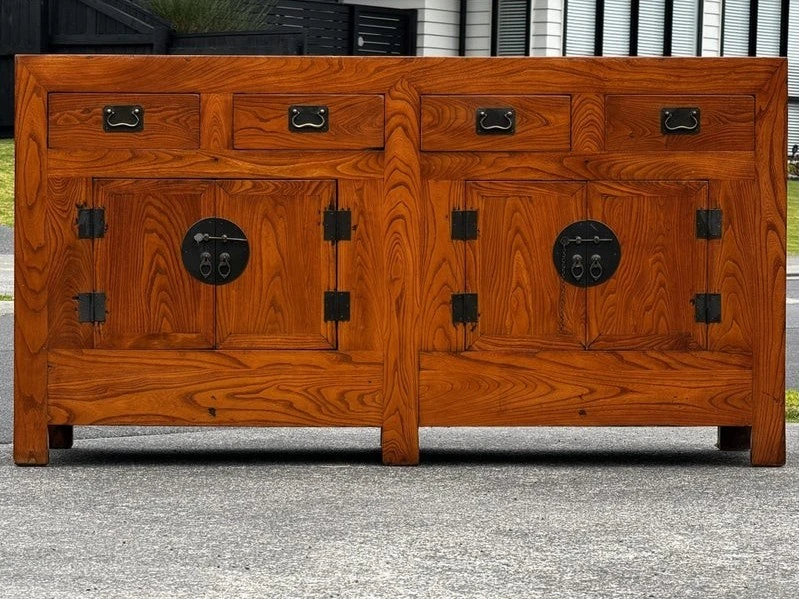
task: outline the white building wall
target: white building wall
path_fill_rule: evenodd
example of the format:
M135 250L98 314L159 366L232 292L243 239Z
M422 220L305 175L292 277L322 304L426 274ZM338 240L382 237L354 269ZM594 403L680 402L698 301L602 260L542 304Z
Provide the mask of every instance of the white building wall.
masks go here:
M417 9L417 56L457 56L459 39L459 18L460 4L459 0L343 0L342 4L353 4L375 6L397 9ZM490 48L490 29L488 40ZM489 2L489 16L490 14L490 0Z
M530 54L534 56L562 56L563 42L562 38L563 30L563 14L564 4L563 0L532 0L531 13L532 20Z
M466 56L490 56L491 44L491 36L492 0L469 0L467 7L466 50Z
M721 44L721 16L722 4L721 0L705 0L704 4L703 25L702 52L702 56L719 56Z

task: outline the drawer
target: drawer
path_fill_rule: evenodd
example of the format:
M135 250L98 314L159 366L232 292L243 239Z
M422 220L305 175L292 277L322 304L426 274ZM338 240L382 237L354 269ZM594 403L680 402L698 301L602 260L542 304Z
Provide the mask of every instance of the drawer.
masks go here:
M382 95L283 95L241 94L234 97L233 125L234 147L240 149L378 149L384 147L384 100Z
M570 96L496 96L430 95L422 97L421 106L422 149L426 151L570 151Z
M189 149L198 148L200 139L199 108L199 96L195 94L100 94L54 93L49 95L49 147L55 149L101 149L124 148L165 149ZM131 107L141 109L134 113Z
M750 96L700 96L611 95L606 97L606 123L605 150L654 151L664 150L685 151L750 151L754 149L754 98ZM689 111L696 108L696 122ZM663 110L668 110L671 116L665 114ZM673 109L682 109L681 114Z

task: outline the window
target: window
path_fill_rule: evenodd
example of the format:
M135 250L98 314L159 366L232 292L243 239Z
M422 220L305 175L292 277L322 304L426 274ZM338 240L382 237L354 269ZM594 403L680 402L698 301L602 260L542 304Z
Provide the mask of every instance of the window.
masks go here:
M530 0L494 0L493 8L494 12L494 44L492 54L498 56L522 56L529 55L530 37L530 14L531 4Z

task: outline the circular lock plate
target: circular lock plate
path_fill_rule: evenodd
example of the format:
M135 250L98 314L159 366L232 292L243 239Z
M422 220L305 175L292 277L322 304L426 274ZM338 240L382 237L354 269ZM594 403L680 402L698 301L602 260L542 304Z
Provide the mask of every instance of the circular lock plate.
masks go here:
M203 283L213 285L222 285L232 282L242 274L248 264L250 251L247 238L243 230L231 221L220 218L205 218L192 225L184 237L181 248L184 267L195 278Z
M601 222L592 220L584 220L572 223L560 232L553 246L553 261L557 272L563 280L575 286L584 287L596 286L605 282L616 272L621 258L621 250L617 236L608 226Z

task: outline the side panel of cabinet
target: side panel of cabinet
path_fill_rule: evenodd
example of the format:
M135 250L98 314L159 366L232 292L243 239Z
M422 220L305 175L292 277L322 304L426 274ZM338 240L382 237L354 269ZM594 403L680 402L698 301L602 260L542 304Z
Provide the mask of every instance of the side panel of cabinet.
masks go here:
M587 299L588 327L588 347L592 349L637 349L675 350L706 349L707 325L695 321L694 295L707 292L707 241L696 238L696 211L707 207L707 184L703 182L603 182L588 184L588 218L603 222L614 231L621 245L621 257L617 272L606 282L588 289Z
M105 208L106 228L105 236L95 241L96 264L95 279L96 290L106 293L107 320L95 327L95 346L99 348L161 348L182 349L211 348L214 343L214 287L195 281L183 266L181 248L183 237L192 224L213 212L214 188L212 182L200 180L112 180L95 183L95 207Z
M336 190L334 181L230 181L218 183L219 194L216 215L234 222L243 230L250 243L249 263L241 276L232 282L217 287L217 347L228 349L336 349L336 323L324 321L324 291L336 289L336 270L335 249L332 243L323 239L322 214L325 209L336 206Z
M553 247L561 231L571 223L582 218L585 211L585 187L582 183L559 182L473 182L466 185L467 208L478 211L478 240L466 242L466 290L478 294L479 322L466 327L466 348L474 350L568 348L582 348L585 336L585 290L564 282L553 262Z

